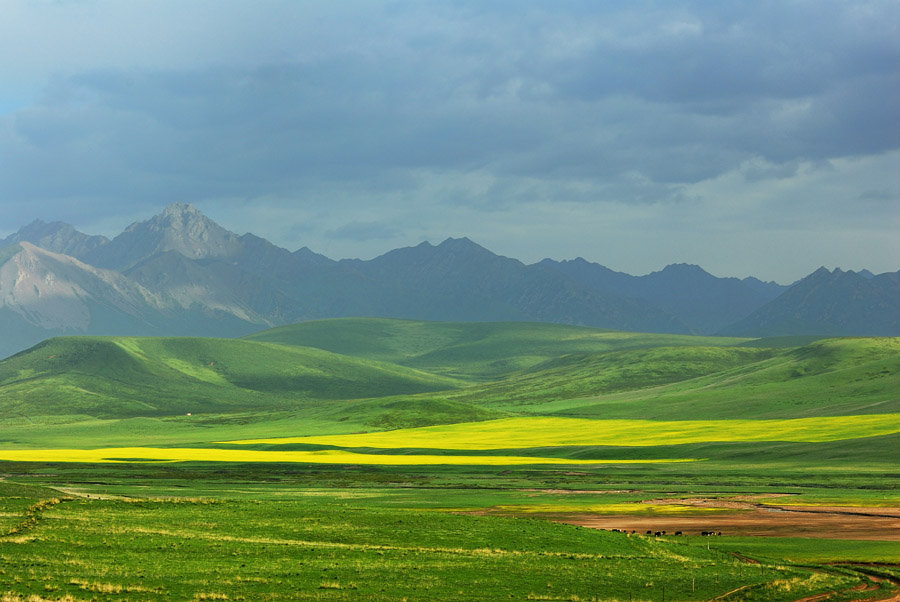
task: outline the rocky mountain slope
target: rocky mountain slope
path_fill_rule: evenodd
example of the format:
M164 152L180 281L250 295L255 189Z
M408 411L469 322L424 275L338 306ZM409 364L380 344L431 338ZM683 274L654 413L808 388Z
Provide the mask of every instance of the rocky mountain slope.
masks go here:
M601 265L578 258L574 260L557 262L547 259L540 264L565 274L607 294L642 300L682 319L691 330L699 334L709 334L717 332L743 318L756 309L775 298L789 287L772 282L763 282L755 278L717 278L698 266L685 264L672 264L659 271L643 276L635 276L611 270Z
M755 279L717 278L697 266L675 264L645 276L631 276L579 258L571 261L546 260L532 265L497 255L466 238L393 250L372 260L333 260L305 248L292 252L252 234L239 235L223 228L190 205L174 203L153 218L133 224L112 240L82 233L66 223L34 221L0 243L0 357L57 334L99 334L236 336L273 326L320 318L361 316L451 321L539 321L645 332L710 334L720 332L754 336L778 334L897 334L897 274L816 273L790 287Z
M830 271L823 267L798 282L783 294L723 331L736 336L772 336L784 334L808 334L846 336L900 336L900 271L869 276L838 269Z

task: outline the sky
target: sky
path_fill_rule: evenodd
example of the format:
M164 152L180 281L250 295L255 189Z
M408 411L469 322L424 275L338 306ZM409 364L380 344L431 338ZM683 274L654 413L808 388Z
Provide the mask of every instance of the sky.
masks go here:
M527 262L580 257L632 274L644 274L676 262L694 263L719 276L754 276L787 284L822 266L879 272L900 270L900 4L895 0L604 1L600 0L307 1L294 0L0 0L0 237L36 219L68 221L86 233L113 236L134 221L147 219L172 202L190 203L236 233L252 232L290 250L305 246L333 258L374 257L394 248L465 235L492 251Z

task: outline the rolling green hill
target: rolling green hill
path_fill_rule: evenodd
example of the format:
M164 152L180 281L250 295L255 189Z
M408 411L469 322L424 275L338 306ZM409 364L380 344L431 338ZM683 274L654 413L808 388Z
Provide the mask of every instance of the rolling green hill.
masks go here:
M191 338L67 337L49 340L0 363L0 415L7 417L42 415L87 415L97 417L152 416L191 413L289 408L308 400L334 400L416 393L461 387L459 381L388 363L339 355L318 349L236 340Z
M368 318L341 318L306 322L272 329L246 336L247 340L313 347L351 356L395 363L453 377L481 381L492 380L567 354L580 353L599 353L622 349L667 346L714 346L735 345L747 339L624 332L555 324L519 322L433 322Z
M639 418L677 420L714 418L723 419L746 418L764 419L887 413L900 412L900 338L849 338L824 340L803 347L781 350L768 358L764 349L756 361L725 366L723 370L665 385L618 392L599 391L594 396L558 396L556 401L544 401L546 397L536 393L513 393L506 397L484 398L487 407L531 413L598 418ZM647 370L642 378L646 384L653 385L652 363L631 368L638 373ZM476 390L467 389L459 393L462 400L477 398ZM552 377L559 382L567 382L566 374L557 370ZM629 369L627 362L615 369L620 373ZM535 375L534 380L548 384L552 379L542 379ZM577 372L569 380L577 385ZM733 360L742 357L747 360L753 356L731 356ZM687 360L687 349L681 360ZM733 351L722 349L723 355Z
M759 362L772 357L776 352L769 349L748 349L732 347L664 347L629 349L604 353L574 353L547 361L494 382L486 383L447 394L456 399L509 410L542 413L541 404L549 401L578 398L612 392L640 390L722 372L729 369Z
M801 347L759 346L725 346L742 340L616 332L559 325L518 323L483 324L436 323L373 319L338 319L274 329L242 340L190 338L76 337L52 339L0 363L0 418L8 428L2 439L9 444L48 444L56 440L89 447L94 442L208 443L227 439L348 433L481 421L519 416L546 416L609 419L687 420L765 419L900 413L900 339L856 338L822 340Z

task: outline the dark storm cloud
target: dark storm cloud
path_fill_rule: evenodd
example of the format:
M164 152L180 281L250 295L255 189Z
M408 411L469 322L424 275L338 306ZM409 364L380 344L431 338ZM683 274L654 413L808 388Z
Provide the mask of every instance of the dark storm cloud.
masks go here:
M110 203L140 214L172 200L281 206L290 199L321 203L322 233L343 240L388 239L439 216L447 207L464 206L482 212L570 202L645 205L694 201L707 183L723 179L737 186L798 179L812 168L825 169L841 159L877 156L900 147L900 5L890 1L754 2L478 2L304 3L267 0L260 5L231 2L124 4L97 1L45 6L38 12L26 3L15 3L21 19L56 36L59 48L30 46L28 37L7 42L27 49L19 63L0 64L10 75L9 90L42 75L28 104L0 116L0 169L7 219L31 220L34 202L40 200L49 217L104 216ZM380 231L366 215L335 217L332 212L369 209L375 204L407 222ZM715 185L725 204L739 195ZM809 210L802 189L795 200L800 213ZM834 210L852 212L852 202L844 200Z

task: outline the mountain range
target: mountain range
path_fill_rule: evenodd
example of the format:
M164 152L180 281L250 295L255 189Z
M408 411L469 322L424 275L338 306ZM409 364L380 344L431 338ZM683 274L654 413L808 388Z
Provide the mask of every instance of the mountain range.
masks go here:
M371 260L334 260L304 248L291 252L253 234L238 235L223 228L190 205L175 202L150 220L134 223L113 239L87 235L64 223L35 221L0 242L0 358L52 336L64 334L96 334L238 336L269 327L321 318L361 316L447 321L538 321L645 332L763 336L807 334L828 335L900 335L900 272L875 275L822 268L790 286L748 278L719 278L694 265L676 264L643 276L624 274L580 258L564 261L545 260L531 265L497 255L464 237L393 250Z

